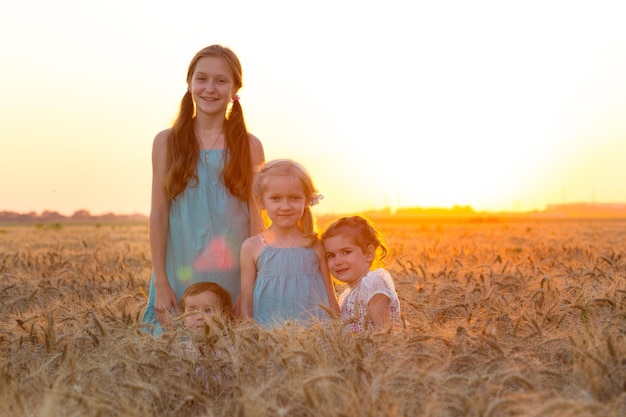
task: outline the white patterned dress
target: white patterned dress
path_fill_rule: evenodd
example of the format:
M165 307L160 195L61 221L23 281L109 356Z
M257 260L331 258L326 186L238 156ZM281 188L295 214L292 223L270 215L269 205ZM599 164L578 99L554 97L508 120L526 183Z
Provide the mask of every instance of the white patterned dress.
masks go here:
M392 278L384 268L380 268L369 272L364 276L356 287L352 288L348 288L340 295L338 300L341 307L341 319L346 325L346 330L353 332L362 332L366 330L374 328L374 324L370 317L368 317L367 310L368 304L372 297L377 294L382 294L388 297L390 301L390 322L393 328L401 329L401 318L399 301Z

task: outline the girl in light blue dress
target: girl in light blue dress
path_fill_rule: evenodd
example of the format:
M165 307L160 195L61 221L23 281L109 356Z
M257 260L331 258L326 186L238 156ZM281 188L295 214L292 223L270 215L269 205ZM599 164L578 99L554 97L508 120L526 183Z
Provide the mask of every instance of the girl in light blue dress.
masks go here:
M215 282L225 288L234 302L233 310L238 311L240 287L240 274L239 259L241 244L246 238L262 229L261 215L252 198L253 173L264 161L263 147L258 139L247 132L237 92L242 85L241 65L237 56L229 49L216 44L198 51L189 65L187 77L187 91L182 99L179 114L172 127L157 134L154 140L152 154L153 175L150 220L150 243L153 266L147 307L143 316L146 330L158 335L172 325L172 316L179 311L178 301L187 287L197 282Z
M254 179L253 194L257 204L266 214L271 223L266 230L245 240L241 249L241 312L244 317L251 317L265 328L272 328L288 321L295 321L305 325L328 319L340 311L333 285L324 258L324 250L315 230L313 217L310 207L316 204L320 198L307 171L299 164L291 160L281 159L266 163Z

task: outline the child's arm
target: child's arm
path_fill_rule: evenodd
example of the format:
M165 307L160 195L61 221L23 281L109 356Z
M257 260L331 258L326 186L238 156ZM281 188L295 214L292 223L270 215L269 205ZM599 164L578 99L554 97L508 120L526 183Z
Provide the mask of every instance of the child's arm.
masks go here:
M323 278L327 293L329 302L329 307L338 317L340 313L340 308L332 279L329 272L324 248L320 240L318 240L315 245L315 249L318 255L319 259L320 267L320 271Z
M375 330L383 331L389 328L391 321L391 303L389 298L386 294L378 293L373 295L368 303L368 314L372 321L373 321Z
M256 236L247 239L243 242L240 255L241 277L240 312L241 318L252 318L253 314L253 293L257 270L256 269L256 255L255 257L256 247L255 242L259 240Z

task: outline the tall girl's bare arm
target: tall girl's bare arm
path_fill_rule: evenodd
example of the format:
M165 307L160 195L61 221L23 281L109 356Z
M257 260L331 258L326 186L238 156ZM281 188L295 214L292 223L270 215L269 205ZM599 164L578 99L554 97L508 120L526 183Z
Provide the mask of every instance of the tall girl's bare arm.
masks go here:
M170 201L163 186L163 179L165 171L167 150L167 141L169 134L169 130L158 133L154 140L152 152L152 190L150 220L150 247L154 273L154 281L156 294L155 299L155 310L161 326L168 327L170 320L170 313L172 309L177 310L178 306L176 296L169 283L166 268L166 245L169 226L169 209Z

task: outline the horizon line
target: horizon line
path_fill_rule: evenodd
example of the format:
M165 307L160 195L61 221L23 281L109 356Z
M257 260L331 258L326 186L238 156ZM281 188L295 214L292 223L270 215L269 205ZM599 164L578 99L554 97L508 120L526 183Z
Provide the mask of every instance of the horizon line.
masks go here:
M547 204L543 209L521 210L476 210L470 205L455 204L451 206L399 206L394 208L390 206L376 209L349 210L342 212L331 212L316 214L318 216L340 215L361 213L366 214L417 214L421 212L456 212L460 215L462 211L468 215L495 214L530 214L569 208L581 208L596 209L600 208L626 211L626 202L581 202ZM7 214L14 214L20 216L36 215L40 217L44 215L58 216L69 218L119 216L140 216L149 217L149 212L145 213L137 211L133 212L120 212L110 211L97 213L93 213L89 210L85 209L80 209L76 210L70 214L64 214L56 210L46 209L38 212L34 210L20 212L6 209L0 209L0 215ZM409 213L414 210L417 213Z

